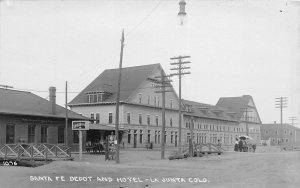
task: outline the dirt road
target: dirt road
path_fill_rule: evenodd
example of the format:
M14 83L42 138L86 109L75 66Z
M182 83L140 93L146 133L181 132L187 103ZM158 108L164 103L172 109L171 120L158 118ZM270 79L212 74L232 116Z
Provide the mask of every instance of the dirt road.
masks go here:
M0 188L12 187L19 188L29 188L40 187L44 188L61 187L79 187L122 187L126 188L139 187L243 187L270 187L274 188L289 187L300 187L300 151L286 152L260 152L258 148L258 153L248 153L226 152L222 155L206 156L198 158L191 158L179 160L160 160L160 151L122 151L120 156L121 164L117 164L113 161L104 161L104 156L94 155L84 155L83 161L74 160L76 161L57 161L37 168L15 167L0 167Z

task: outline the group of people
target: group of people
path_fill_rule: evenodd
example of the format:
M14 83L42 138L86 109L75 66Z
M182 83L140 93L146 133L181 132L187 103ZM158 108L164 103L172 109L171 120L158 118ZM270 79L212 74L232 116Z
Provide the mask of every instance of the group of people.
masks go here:
M91 143L91 141L88 141L86 145L86 148L87 152L90 152L91 149L93 152L94 153L98 153L98 151L101 155L102 151L105 155L105 160L113 160L115 157L115 147L116 141L113 131L109 136L108 134L106 141L97 139L95 143Z
M254 152L255 152L256 148L256 144L252 144L248 143L247 142L244 138L244 140L240 138L239 141L236 137L236 141L234 147L234 151L239 152L237 151L242 152L247 152L251 150Z

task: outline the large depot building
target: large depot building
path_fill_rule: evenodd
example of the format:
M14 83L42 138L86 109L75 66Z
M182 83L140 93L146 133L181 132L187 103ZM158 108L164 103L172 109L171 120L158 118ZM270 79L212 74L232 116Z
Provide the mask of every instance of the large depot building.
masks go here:
M140 66L123 68L122 75L120 93L120 135L119 139L121 146L128 147L144 147L148 142L152 142L155 147L159 147L162 139L161 135L165 134L165 142L167 147L176 147L178 144L178 109L179 105L178 101L178 97L173 88L171 88L172 92L166 92L166 128L165 133L161 133L162 117L162 94L155 92L158 88L147 78L153 78L161 75L162 68L160 64L153 64ZM216 105L211 105L185 100L182 101L183 112L182 115L182 144L187 143L188 139L192 136L194 142L199 143L211 142L216 143L218 139L225 145L233 145L237 136L246 134L246 123L249 128L249 134L256 140L260 141L260 126L261 122L253 100L251 96L246 95L239 97L221 98ZM86 141L97 142L105 139L105 137L115 130L115 109L117 92L118 69L110 69L103 72L74 98L69 104L72 111L95 120L91 122L90 129L86 134ZM251 113L246 115L244 109L251 108Z

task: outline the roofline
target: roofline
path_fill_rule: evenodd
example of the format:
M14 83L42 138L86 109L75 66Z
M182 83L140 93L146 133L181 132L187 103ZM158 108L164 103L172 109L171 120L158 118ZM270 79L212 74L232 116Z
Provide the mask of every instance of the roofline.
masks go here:
M96 103L82 103L70 105L68 106L72 107L85 106L89 106L106 105L112 105L117 103L115 102L98 102ZM162 109L162 107L155 106L142 104L136 103L132 103L124 101L120 101L119 103L122 104L133 105L147 107L151 108ZM178 111L178 108L164 108L167 110L174 111Z
M228 121L232 122L236 122L239 123L239 120L231 120L218 118L210 117L205 117L197 115L190 114L184 113L183 114L183 115L190 116L192 116L206 119L219 120Z
M36 114L20 113L16 113L4 112L0 112L0 115L10 115L25 116L43 117L53 118L58 119L65 119L66 117L54 115L48 114L50 115L44 114L46 115L40 114ZM85 117L82 118L68 117L68 119L84 120L89 120L89 118Z

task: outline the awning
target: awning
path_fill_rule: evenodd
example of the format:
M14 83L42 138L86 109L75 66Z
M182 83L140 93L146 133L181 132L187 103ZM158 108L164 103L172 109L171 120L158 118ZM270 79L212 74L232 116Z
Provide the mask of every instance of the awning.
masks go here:
M94 124L90 124L89 127L90 130L101 130L110 131L114 131L115 129L115 125L109 125L111 126L106 125ZM119 127L119 131L125 131L124 127Z

